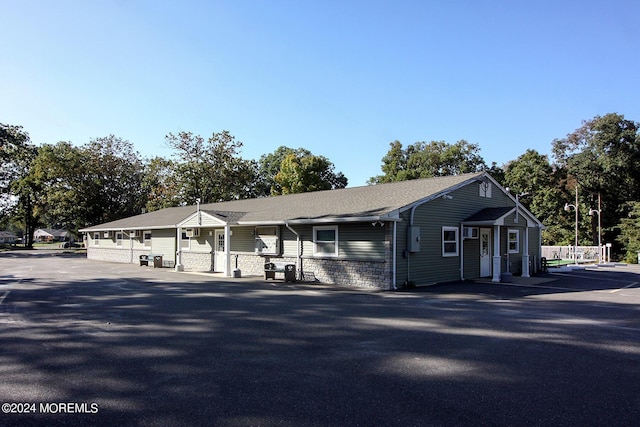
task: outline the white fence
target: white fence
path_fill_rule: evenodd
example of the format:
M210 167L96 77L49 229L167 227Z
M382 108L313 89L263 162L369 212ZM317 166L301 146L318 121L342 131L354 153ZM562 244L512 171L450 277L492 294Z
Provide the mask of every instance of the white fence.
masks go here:
M574 260L574 246L542 246L542 257L549 259L559 259ZM598 246L578 246L576 249L577 260L588 261L598 261ZM600 259L604 259L604 246L603 248L603 252Z

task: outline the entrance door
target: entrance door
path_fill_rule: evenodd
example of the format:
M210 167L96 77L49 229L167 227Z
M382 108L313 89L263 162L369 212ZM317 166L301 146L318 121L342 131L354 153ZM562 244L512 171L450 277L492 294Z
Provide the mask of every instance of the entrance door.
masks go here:
M480 277L487 277L492 275L491 237L491 229L480 229Z
M226 261L225 246L225 235L224 230L216 230L214 238L214 271L223 272Z

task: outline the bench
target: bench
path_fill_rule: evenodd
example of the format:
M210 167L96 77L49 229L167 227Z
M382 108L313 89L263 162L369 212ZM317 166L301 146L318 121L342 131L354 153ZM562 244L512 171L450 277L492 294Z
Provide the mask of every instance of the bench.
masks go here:
M149 262L153 263L154 268L158 267L162 267L163 262L162 255L160 254L144 254L139 257L140 266L149 266Z
M295 264L280 262L275 263L273 262L269 262L264 264L265 280L270 278L275 279L276 273L283 273L285 282L296 282L296 268Z

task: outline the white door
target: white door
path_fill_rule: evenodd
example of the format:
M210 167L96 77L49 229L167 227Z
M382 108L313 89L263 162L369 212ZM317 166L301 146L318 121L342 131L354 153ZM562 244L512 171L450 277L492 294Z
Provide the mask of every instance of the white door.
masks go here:
M224 230L216 230L214 238L214 271L218 271L220 272L224 271L224 267L226 262L225 245L225 235Z
M491 229L480 229L480 277L487 277L492 275L492 266L491 243Z

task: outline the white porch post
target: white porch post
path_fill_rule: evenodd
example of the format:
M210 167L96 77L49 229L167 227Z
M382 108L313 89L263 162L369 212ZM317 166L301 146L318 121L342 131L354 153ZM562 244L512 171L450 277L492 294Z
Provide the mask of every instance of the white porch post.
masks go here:
M224 263L224 274L227 278L231 276L231 268L230 245L230 226L227 224L225 224L224 233L225 238L224 239L225 265Z
M177 245L176 260L175 267L175 271L180 272L180 271L184 271L184 267L182 264L182 256L181 246L182 228L178 226L177 231L176 239Z
M494 225L493 229L494 233L493 240L494 245L493 252L493 259L492 272L493 270L492 278L492 282L500 282L501 276L501 263L500 240L500 225Z
M528 224L525 228L523 241L524 249L523 247L522 266L522 273L521 277L527 278L530 277L529 264L529 250L528 246L529 240L529 229Z

